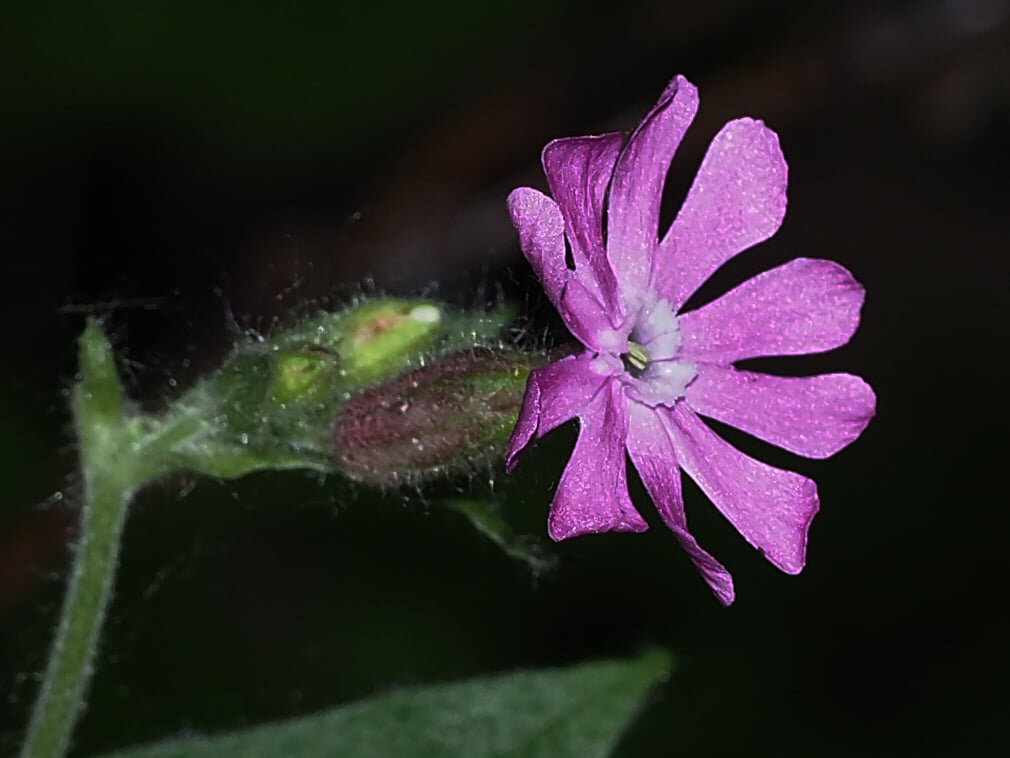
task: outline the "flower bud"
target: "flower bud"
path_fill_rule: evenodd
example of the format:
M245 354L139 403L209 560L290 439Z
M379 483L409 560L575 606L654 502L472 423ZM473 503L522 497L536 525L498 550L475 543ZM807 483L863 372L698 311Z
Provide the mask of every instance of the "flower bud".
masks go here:
M462 470L501 457L516 419L529 372L545 360L537 355L479 349L442 356L427 365L366 390L348 402L338 414L333 427L333 441L337 467L350 478L379 485L394 485L453 470Z

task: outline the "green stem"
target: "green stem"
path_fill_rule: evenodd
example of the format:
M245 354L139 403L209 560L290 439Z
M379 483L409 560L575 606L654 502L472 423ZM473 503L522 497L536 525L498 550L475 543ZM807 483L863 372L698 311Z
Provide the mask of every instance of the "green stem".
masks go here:
M72 732L82 708L93 668L98 639L112 589L128 503L145 478L138 472L138 463L144 460L143 451L136 447L123 422L130 415L111 349L96 321L90 321L79 341L80 376L72 395L72 407L79 442L84 489L80 527L71 576L46 670L36 701L21 754L22 758L58 758L66 753Z
M90 320L79 341L80 376L71 395L85 488L80 530L72 571L54 642L21 753L22 758L58 758L66 753L92 675L99 636L112 591L125 518L132 495L146 483L182 469L230 480L254 471L299 468L328 472L334 468L330 446L334 412L351 394L425 364L426 352L436 348L441 357L491 338L505 326L504 314L452 315L427 301L378 299L277 335L273 346L240 345L221 371L209 377L163 413L153 417L142 413L126 398L112 349L97 320ZM494 386L455 387L454 400L482 389L500 405L518 407L518 394L526 378L512 364ZM468 444L486 453L498 437L486 437L483 416L472 423L483 431L478 437L456 440L458 446ZM493 420L499 433L506 425L502 413L514 415L514 408L499 406ZM492 361L485 373L500 374L498 362ZM452 428L454 419L442 419L445 427Z
M21 752L22 758L56 758L65 754L73 728L81 711L91 674L99 635L113 586L125 516L133 489L104 471L101 476L86 477L86 494L82 512L81 527L72 574L46 671L28 729L26 741Z

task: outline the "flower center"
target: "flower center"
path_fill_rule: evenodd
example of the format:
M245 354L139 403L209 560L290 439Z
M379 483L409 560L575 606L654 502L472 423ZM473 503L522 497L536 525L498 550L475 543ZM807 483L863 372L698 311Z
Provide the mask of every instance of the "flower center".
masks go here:
M677 319L666 299L646 304L639 313L628 337L626 351L620 354L631 396L638 401L653 407L660 405L672 406L685 395L687 386L697 377L697 365L681 354L682 339Z

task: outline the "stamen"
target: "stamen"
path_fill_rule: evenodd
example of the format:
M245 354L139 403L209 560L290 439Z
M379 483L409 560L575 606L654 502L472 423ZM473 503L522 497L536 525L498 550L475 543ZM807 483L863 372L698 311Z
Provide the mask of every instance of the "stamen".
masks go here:
M651 361L651 357L648 351L639 343L629 340L628 343L628 352L621 355L625 368L633 377L640 378L642 374L646 369Z

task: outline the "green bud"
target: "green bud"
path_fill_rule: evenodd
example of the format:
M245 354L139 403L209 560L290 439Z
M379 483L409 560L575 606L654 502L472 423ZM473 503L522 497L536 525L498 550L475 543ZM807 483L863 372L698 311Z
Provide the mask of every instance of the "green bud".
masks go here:
M271 336L268 341L277 352L292 349L300 350L309 345L328 351L339 357L338 379L346 391L354 392L376 381L390 377L416 364L421 355L437 347L444 338L447 319L444 307L432 301L422 299L380 298L358 304L342 312L323 315Z
M510 351L476 350L442 356L425 366L368 389L347 403L339 412L333 426L334 451L338 468L352 479L382 485L407 482L500 459L517 417L530 370L543 363L543 358Z
M442 320L442 310L434 303L422 301L379 300L360 307L348 315L342 325L343 336L335 348L342 358L341 375L348 383L357 384L393 374L406 367L419 352L430 347L438 333Z
M324 348L312 345L305 345L300 347L279 351L274 355L273 384L269 396L270 402L284 409L290 405L317 401L325 397L332 387L334 379L338 372L339 360L334 353Z

